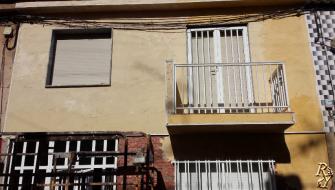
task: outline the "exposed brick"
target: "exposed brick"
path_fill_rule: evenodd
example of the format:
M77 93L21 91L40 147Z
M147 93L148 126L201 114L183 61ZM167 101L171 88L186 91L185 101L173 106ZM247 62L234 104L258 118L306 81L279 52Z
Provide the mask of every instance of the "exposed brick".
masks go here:
M158 173L154 175L154 179L155 189L164 190L164 189L169 190L174 190L174 168L170 160L168 160L164 157L162 147L162 141L164 137L151 137L151 141L153 146L154 160L153 167L157 169ZM147 143L147 139L142 137L132 137L128 139L128 152L137 152L142 150L146 150ZM127 176L127 190L140 189L141 181L141 177L131 176ZM122 189L123 178L124 177L120 176L116 178L118 184L117 189ZM119 151L123 153L124 147L124 140L119 140ZM123 158L122 155L118 161L118 166L123 166ZM132 165L133 158L128 157L128 165ZM133 184L139 184L137 186Z

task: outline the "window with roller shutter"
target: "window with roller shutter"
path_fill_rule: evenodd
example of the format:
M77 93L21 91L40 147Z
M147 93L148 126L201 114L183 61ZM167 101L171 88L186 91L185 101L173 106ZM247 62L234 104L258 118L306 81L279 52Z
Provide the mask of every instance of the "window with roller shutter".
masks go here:
M53 31L48 72L47 83L47 87L59 87L92 86L107 86L111 84L111 64L112 46L111 29L72 29L70 30L55 30Z

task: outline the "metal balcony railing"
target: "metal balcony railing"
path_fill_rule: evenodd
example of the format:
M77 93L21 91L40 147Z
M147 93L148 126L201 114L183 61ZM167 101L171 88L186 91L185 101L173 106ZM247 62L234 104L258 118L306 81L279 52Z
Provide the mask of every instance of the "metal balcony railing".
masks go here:
M268 62L266 63L232 63L210 64L174 64L173 73L173 82L174 86L173 91L174 94L173 99L174 113L180 114L213 113L259 113L282 112L289 111L289 105L284 63Z

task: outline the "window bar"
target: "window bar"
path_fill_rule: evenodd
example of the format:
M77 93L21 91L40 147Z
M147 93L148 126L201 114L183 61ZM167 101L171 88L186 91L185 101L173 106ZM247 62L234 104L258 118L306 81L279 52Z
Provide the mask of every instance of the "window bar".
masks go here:
M69 141L65 141L66 145L65 143L65 153L69 153L70 151L69 150L69 146L70 142ZM67 166L69 162L69 157L66 157L64 163L65 166Z
M115 146L114 150L117 151L119 146L119 140L117 139L115 139ZM118 158L116 156L112 158L114 158L114 168L118 168L117 167ZM117 178L115 174L113 177L114 182L117 182ZM113 190L116 190L116 185L114 185L113 188Z
M252 190L253 189L252 178L252 173L250 169L250 162L247 162L247 172L248 184L248 188Z
M194 85L193 76L193 69L192 67L188 67L187 70L188 71L187 80L188 80L187 83L188 102L186 102L188 106L189 107L190 107L194 106L193 93L193 83ZM193 64L193 59L192 61L193 56L192 51L193 50L192 43L192 33L190 30L187 34L188 42L187 47L188 45L188 64L191 65ZM188 109L188 113L193 113L193 111L192 109ZM176 90L174 93L174 96L176 96ZM174 68L173 66L174 70L175 70L175 65ZM176 81L173 82L176 83ZM174 101L176 101L175 99Z
M263 174L262 163L259 159L258 162L258 168L260 176L259 180L260 178L260 190L263 190L264 189L263 184Z
M240 174L241 185L241 189L245 189L242 187L244 186L243 182L243 178L242 174L243 176L243 171L242 162L240 159L238 162L239 166L239 170L240 170L239 174Z
M213 99L212 88L212 79L211 72L212 68L211 66L207 67L209 68L209 94L208 98L209 98L210 107L214 106L213 105L213 101L212 97ZM208 63L211 63L211 50L210 37L210 33L207 29L207 41L208 49L207 47L208 58L208 60L209 58ZM211 108L210 113L213 113L213 109L212 110Z
M266 186L264 179L263 181L264 177L266 171L264 171L264 163L270 163L268 162L264 162L262 159L261 164L261 168L262 174L261 172L262 176L262 183L263 189L267 187Z
M270 174L269 179L269 184L271 189L273 189L273 184L271 183L273 183L272 179L273 181L272 176L273 175L272 168L272 161L267 163L268 165L267 171L269 171L269 176Z
M206 188L209 189L209 185L208 174L208 168L206 167L208 167L206 162L203 163L205 167L205 174L207 179L206 180Z
M203 82L203 106L205 107L204 112L207 113L207 105L206 90L206 85L205 70L206 67L204 66L202 66ZM205 45L204 38L204 33L202 30L201 34L202 44L202 57L203 59L202 64L205 64L205 52L204 43Z
M38 154L39 146L39 142L38 141L34 142L35 144L35 148L34 153L35 153L34 157L33 166L33 173L37 172L36 171L37 161L38 156L37 158ZM35 176L32 176L32 180L31 182L32 186L34 184L34 180Z
M271 176L272 186L273 190L276 190L276 185L275 174L275 170L274 172L275 168L274 161L272 161L270 162L271 166L270 168L271 174L270 172Z
M187 94L188 96L186 89L187 91L187 87L185 87L184 78L183 79L177 80L175 81L182 81L180 82L181 84L181 93L180 91L181 104L180 104L182 108L182 113L187 113L187 109L185 109L185 105L188 105L184 103L187 101ZM186 75L184 75L184 71L185 69L186 73L188 68L186 67L182 67L178 70L182 70L180 71L182 74L182 76L185 76L187 77L187 72Z
M259 81L260 83L259 74L259 73L257 65L254 65L256 78L257 84L257 93L256 97L257 95L258 107L256 103L256 105L259 109L259 105L261 101L260 92L260 86ZM256 108L257 111L255 112L257 112L260 110ZM263 113L263 110L262 111Z
M230 107L231 105L231 101L230 98L231 100L230 96L231 98L230 90L230 79L228 67L227 68L227 80L228 96L228 101L227 106ZM225 39L224 37L225 43L225 53L226 63L229 63L228 50L227 34L227 30L225 28L224 31ZM233 110L229 109L229 113L230 112ZM223 93L224 95L224 92Z
M179 175L179 171L177 170L179 163L180 162L175 162L174 173L175 173L174 178L175 184L175 188L173 189L177 190L179 188L177 188L179 183L178 178L177 174L178 175Z
M241 101L241 107L244 107L244 98L243 87L243 83L241 69L241 65L238 66L239 74L240 85ZM238 63L242 64L241 63L241 55L239 41L239 33L240 29L239 28L236 32L237 49L238 55ZM246 111L242 108L243 111L241 112L245 112Z
M199 187L199 180L200 182L199 178L199 174L197 162L195 162L194 165L195 169L196 181L195 181L197 189L201 189Z
M186 164L184 164L185 168L187 182L187 186L186 184L187 189L189 189L191 185L190 183L189 168L189 162L188 160Z
M80 152L81 145L81 141L77 141L77 145L76 150L78 152ZM76 167L79 166L79 159L78 159L75 164Z
M103 151L107 151L107 140L103 140ZM103 165L104 165L103 169L106 169L107 161L106 159L108 158L104 156L102 160L103 160Z
M269 107L267 99L268 99L267 97L266 86L265 73L266 69L263 68L267 66L264 64L260 66L262 66L262 77L264 92L264 106ZM262 106L263 108L261 109L264 109L264 107Z
M231 168L231 162L232 161L228 160L228 189L229 189L233 188L230 186L232 186L230 178L231 178L232 169Z
M25 160L26 155L23 154L21 158L21 161L19 169L19 173L22 174L23 174L24 170L24 166ZM27 149L26 151L27 146L27 142L23 142L23 153L26 153ZM23 181L23 176L20 176L19 179L19 185L22 185Z
M227 103L228 108L231 108L231 94L230 89L231 91L230 82L230 75L229 68L230 67L226 66L227 70L226 68L227 72L227 80L228 94L228 105ZM229 109L230 114L232 111L232 109Z
M96 156L90 156L91 162L91 169L93 170L94 169L95 157ZM96 140L93 140L91 141L92 145L92 152L95 152L96 150Z
M51 173L52 169L53 154L52 154L54 151L54 141L50 141L49 143L48 154L48 162L47 162L48 164L46 168L46 172L48 173ZM51 177L47 177L45 181L45 184L49 184L50 186L51 182ZM51 189L51 186L50 187Z
M179 184L178 182L179 186L179 189L182 190L182 184L180 170L180 163L177 163L177 168L178 176L179 180L178 178Z
M199 181L200 185L199 183L201 190L203 185L202 182L203 182L202 177L201 168L201 164L198 160L197 163L199 169L200 183Z
M228 183L228 176L227 178L228 172L228 167L226 162L222 162L224 169L223 167L224 171L224 177L225 181L224 186L225 188L223 189L228 190L226 189L230 186L227 187Z
M12 140L8 140L7 144L8 148L8 152L12 154L5 156L5 160L4 164L5 163L3 171L4 174L8 174L10 173L11 163L13 153L13 149L14 145L13 147L14 144ZM4 182L4 189L7 190L8 188L9 181L10 177L6 176L5 175L3 180Z
M241 180L240 171L239 161L238 160L234 162L236 164L236 168L237 174L236 172L237 183L237 187L238 189L242 189L241 183L242 184Z
M215 173L214 175L213 173L215 170L214 166L215 167L216 167L215 164L213 164L209 163L209 179L210 189L213 190L213 189L217 190L218 188L218 179L215 184L215 179L213 181L213 178L215 178ZM212 162L215 163L215 161Z
M173 74L173 96L174 94L173 101L173 113L177 113L177 100L176 102L177 98L177 85L176 87L177 83L176 74L175 75L176 71L176 65L173 65L173 72L172 70Z
M270 105L268 109L268 112L270 112L270 106L271 106L275 105L273 103L273 92L272 87L273 89L272 80L272 72L271 74L272 65L269 65L268 68L268 73L270 77L269 82L270 97L271 100Z
M215 188L219 190L221 190L221 180L220 173L219 162L217 159L215 162L215 166L217 174L217 176L216 176L218 179L216 185L216 187Z
M197 76L197 80L196 78L197 84L196 83L197 88L197 107L200 107L200 81L199 74L200 76L199 71L199 51L198 32L194 33L196 34L196 52L197 58L196 62L197 66L196 68ZM198 109L198 113L200 113L200 109Z

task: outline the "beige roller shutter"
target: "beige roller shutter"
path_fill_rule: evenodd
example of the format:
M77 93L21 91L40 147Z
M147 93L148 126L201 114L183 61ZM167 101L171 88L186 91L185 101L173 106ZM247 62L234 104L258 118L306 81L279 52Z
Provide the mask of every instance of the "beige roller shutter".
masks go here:
M53 73L52 80L52 86L85 85L105 85L110 83L111 57L111 38L94 39L90 38L91 39L58 39L56 43L54 63Z

